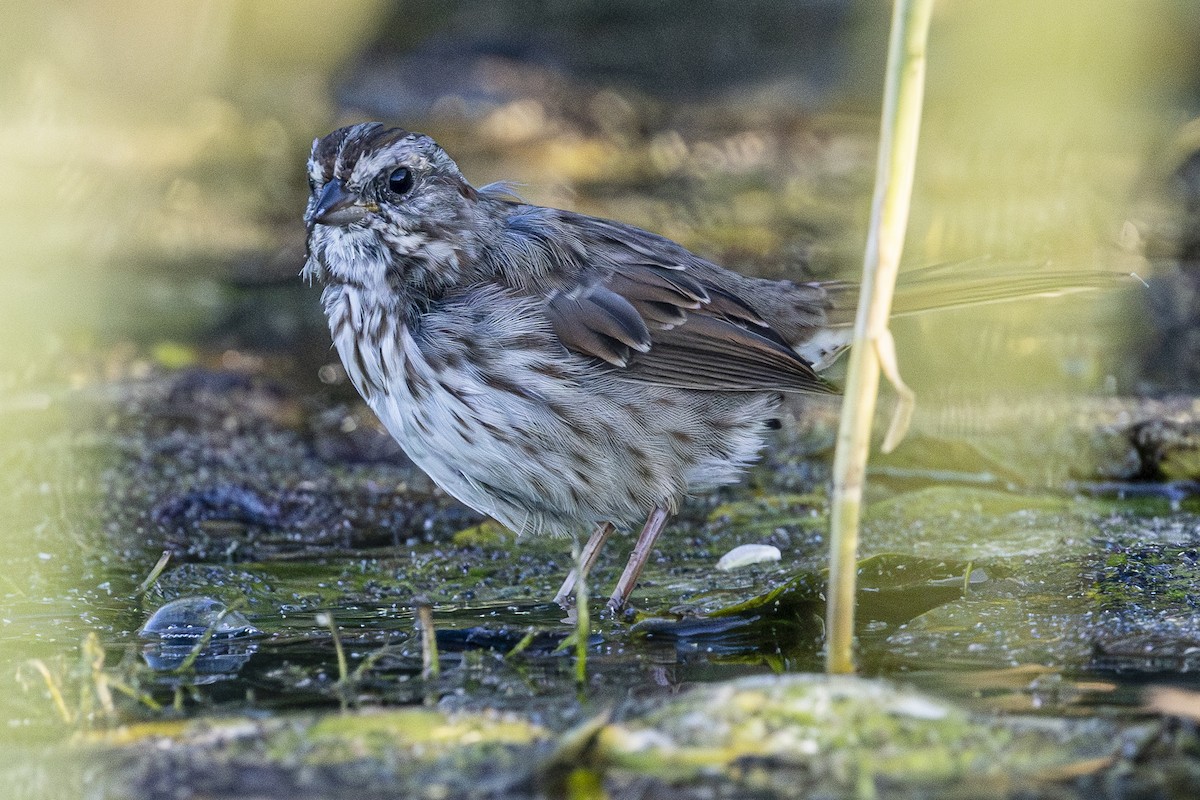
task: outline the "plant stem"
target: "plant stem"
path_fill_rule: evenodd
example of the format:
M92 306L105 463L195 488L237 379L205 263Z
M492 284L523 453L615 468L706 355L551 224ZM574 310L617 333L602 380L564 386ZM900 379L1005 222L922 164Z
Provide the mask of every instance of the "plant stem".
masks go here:
M437 679L440 674L440 662L431 604L427 598L421 596L414 599L416 609L422 647L422 678L426 680Z
M578 576L575 589L576 593L576 627L575 632L576 641L575 682L581 691L587 684L587 648L591 631L588 584L588 567L576 542L573 550Z
M316 614L315 621L326 626L330 632L335 651L338 668L338 682L343 688L347 685L349 677L348 663L337 625L332 613L327 611Z
M828 592L826 670L831 673L853 672L853 641L859 525L869 443L882 362L890 365L889 376L898 382L888 324L909 209L924 88L925 54L932 0L895 0L889 45L876 180L862 282L837 443L831 511L831 560Z

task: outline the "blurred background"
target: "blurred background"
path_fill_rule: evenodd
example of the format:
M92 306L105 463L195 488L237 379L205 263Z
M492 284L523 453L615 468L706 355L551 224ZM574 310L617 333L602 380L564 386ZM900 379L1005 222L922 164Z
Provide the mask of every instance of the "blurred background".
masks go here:
M525 199L626 221L664 234L718 263L750 273L799 279L854 279L860 270L873 174L888 17L887 4L852 0L618 0L586 2L202 0L181 4L128 0L8 0L0 49L0 270L1 493L9 510L0 537L0 591L7 605L0 643L12 653L50 654L77 645L83 632L122 618L125 634L141 623L116 600L104 611L109 553L134 587L163 546L141 517L118 524L102 479L128 440L87 431L114 429L114 408L136 414L139 382L186 372L269 378L299 402L341 408L334 427L370 426L331 351L316 289L301 284L306 155L313 139L343 124L372 118L431 134L451 152L473 184L512 179ZM930 39L927 94L905 268L942 267L951 287L957 266L1020 277L1043 271L1138 273L1120 290L906 318L895 323L902 370L921 398L916 432L944 437L1017 428L1034 439L1086 396L1196 394L1200 373L1200 11L1194 0L1094 0L1088 3L959 0L937 3ZM138 541L133 557L94 548L101 541ZM170 474L187 466L165 446L155 468ZM1036 480L1047 465L1035 457L1022 468ZM210 428L237 427L233 415L210 420ZM72 603L86 573L88 605ZM270 406L289 425L294 405ZM374 458L396 457L384 439ZM64 629L38 620L73 617Z
M887 17L884 5L846 0L558 3L419 0L393 3L198 2L181 9L150 3L13 3L0 64L1 132L8 175L3 187L5 381L18 386L40 371L61 378L64 361L83 352L87 370L132 368L147 359L171 366L231 349L294 349L320 338L316 299L295 280L302 258L303 161L312 139L345 122L375 118L435 135L477 184L501 178L517 181L525 198L646 225L727 266L763 275L852 278L858 271L871 184ZM980 0L938 5L931 40L926 111L906 264L991 263L998 272L1058 268L1134 270L1148 279L1187 249L1197 205L1195 150L1200 14L1188 0L1109 0L1078 8L1030 1L997 6ZM899 325L906 372L918 389L963 404L1038 387L1147 391L1180 388L1197 378L1195 333L1184 330L1196 300L1146 305L1145 297L1104 317L1105 303L936 314ZM314 374L329 355L298 369Z

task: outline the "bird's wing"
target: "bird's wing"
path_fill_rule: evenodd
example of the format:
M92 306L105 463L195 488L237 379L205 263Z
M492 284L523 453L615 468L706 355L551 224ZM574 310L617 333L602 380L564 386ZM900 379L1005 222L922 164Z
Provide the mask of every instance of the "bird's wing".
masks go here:
M554 210L526 207L516 226L516 233L524 238L522 256L536 260L547 316L557 337L568 350L611 364L614 377L688 389L734 391L776 390L821 393L836 392L791 345L798 331L817 330L823 313L819 287L747 278L704 261L675 243L645 231L622 224Z

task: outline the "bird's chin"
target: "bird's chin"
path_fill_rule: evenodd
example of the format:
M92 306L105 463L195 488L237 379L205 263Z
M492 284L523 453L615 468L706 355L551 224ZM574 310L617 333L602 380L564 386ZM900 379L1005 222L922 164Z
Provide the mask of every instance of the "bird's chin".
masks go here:
M369 275L383 272L386 268L386 247L376 232L361 223L342 227L316 225L309 238L309 262L305 271L325 280L356 282L364 282ZM310 266L314 261L317 265L310 270Z

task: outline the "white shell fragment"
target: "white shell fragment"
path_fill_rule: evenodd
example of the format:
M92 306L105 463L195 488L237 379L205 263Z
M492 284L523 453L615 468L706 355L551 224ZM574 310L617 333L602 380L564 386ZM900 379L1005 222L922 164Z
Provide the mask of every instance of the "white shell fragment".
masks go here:
M720 558L716 565L717 569L729 571L759 563L781 561L781 551L775 546L759 544L746 544L734 548Z

